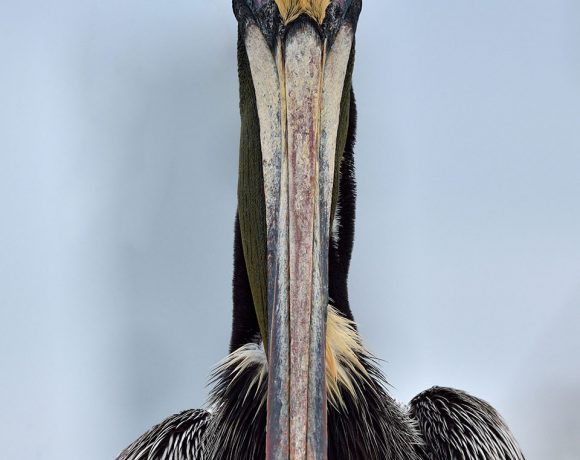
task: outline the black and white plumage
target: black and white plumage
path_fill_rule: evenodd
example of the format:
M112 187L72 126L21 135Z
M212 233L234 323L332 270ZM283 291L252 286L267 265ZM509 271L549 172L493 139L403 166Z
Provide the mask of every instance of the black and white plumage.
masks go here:
M203 460L203 449L202 442L209 420L210 414L204 410L187 410L168 418L144 434L129 446L118 456L116 460Z
M517 443L505 422L493 407L486 402L459 390L435 387L418 395L411 401L410 412L413 419L417 420L422 435L424 440L423 455L425 459L466 459L522 460L524 457Z
M354 394L342 389L342 407L329 407L329 458L339 460L380 459L414 460L475 459L498 460L523 460L524 456L509 429L497 411L487 403L462 391L449 388L434 387L416 396L408 407L398 404L387 393L383 377L372 356L360 356L370 376L360 382ZM172 416L153 428L128 447L116 460L200 460L204 459L251 460L264 458L266 378L267 364L260 344L249 344L231 355L216 370L213 377L215 386L210 402L218 411L191 410Z
M240 151L240 177L238 211L235 224L232 333L229 356L217 366L211 378L212 388L206 410L191 410L172 416L150 430L123 451L116 460L261 460L268 457L268 407L271 363L264 347L265 339L272 339L264 328L264 309L259 307L265 296L266 257L263 248L267 214L264 193L267 172L261 157L268 143L280 140L266 137L262 131L285 118L270 114L277 95L262 91L266 82L256 81L256 75L268 75L269 49L274 54L282 48L287 36L300 37L312 28L313 19L319 19L318 33L325 38L323 61L332 54L328 51L348 43L348 33L354 34L362 0L232 0L239 26L238 50L242 128ZM354 59L354 49L347 49L348 62L340 106L335 122L337 150L331 228L328 245L328 284L325 333L324 370L326 413L327 458L334 460L523 460L524 456L507 426L495 409L485 402L458 390L435 387L415 397L408 406L398 403L389 395L388 386L373 355L364 347L350 308L347 283L354 237L355 206L354 153L356 122L356 106L350 78ZM257 43L246 40L250 27L261 29L266 45L250 50ZM342 42L337 38L339 29L347 31L347 40ZM327 16L321 15L317 6L328 5ZM300 113L306 119L311 113Z

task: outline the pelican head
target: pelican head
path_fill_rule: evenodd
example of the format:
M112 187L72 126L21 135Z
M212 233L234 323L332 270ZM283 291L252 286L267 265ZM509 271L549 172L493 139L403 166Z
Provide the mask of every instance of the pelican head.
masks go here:
M325 458L327 450L326 418L327 402L325 375L326 323L329 299L328 290L329 242L338 193L339 167L347 139L355 33L362 0L233 0L233 7L239 26L239 63L241 126L238 213L243 252L257 320L268 359L267 458Z

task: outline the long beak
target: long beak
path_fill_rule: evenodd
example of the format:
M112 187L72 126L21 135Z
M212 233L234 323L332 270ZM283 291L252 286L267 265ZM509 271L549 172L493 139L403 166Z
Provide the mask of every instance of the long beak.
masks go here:
M299 21L291 25L283 41L279 40L273 53L257 26L249 25L245 41L254 84L260 127L267 223L269 382L268 386L267 459L324 459L327 455L325 360L326 336L326 319L328 300L328 261L331 207L334 183L336 146L342 94L353 38L352 28L343 25L330 48L309 21Z

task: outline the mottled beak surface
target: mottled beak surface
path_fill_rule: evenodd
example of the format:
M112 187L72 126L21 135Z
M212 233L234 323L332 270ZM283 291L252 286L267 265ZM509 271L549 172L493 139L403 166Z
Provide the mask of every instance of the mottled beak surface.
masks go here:
M261 1L256 15L245 22L243 37L253 83L259 123L266 226L267 266L267 312L264 342L268 344L269 370L267 435L267 459L324 459L327 453L325 362L326 317L328 302L328 258L334 182L337 164L337 142L342 101L354 36L354 25L336 13L344 12L344 2L324 2L331 5L333 23L326 27L307 11L294 11L292 22L284 23L284 15L280 14L278 29L267 21L268 10L273 8L273 3Z

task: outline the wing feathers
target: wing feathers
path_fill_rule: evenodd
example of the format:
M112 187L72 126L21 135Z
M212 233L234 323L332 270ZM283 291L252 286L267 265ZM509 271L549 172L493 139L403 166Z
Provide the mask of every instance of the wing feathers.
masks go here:
M119 454L116 460L202 460L202 437L209 420L209 413L203 410L188 410L168 418L144 434Z
M459 390L435 387L416 396L410 403L410 413L417 421L425 442L424 449L424 458L432 460L442 460L446 459L463 460L479 459L486 460L524 460L524 456L505 422L494 408L484 401Z

